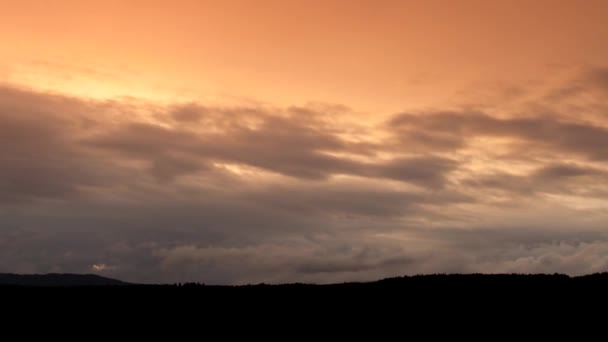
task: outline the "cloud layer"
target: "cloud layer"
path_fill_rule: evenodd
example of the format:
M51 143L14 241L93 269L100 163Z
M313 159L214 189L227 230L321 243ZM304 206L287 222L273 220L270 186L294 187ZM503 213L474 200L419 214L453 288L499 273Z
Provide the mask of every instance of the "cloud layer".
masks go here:
M97 272L131 281L157 282L196 281L226 283L308 281L323 282L370 279L394 275L428 272L564 272L575 274L606 270L608 243L604 225L608 218L608 110L602 100L607 95L606 69L594 69L529 100L492 107L435 109L396 114L378 125L355 121L348 107L328 105L275 108L264 106L215 107L196 102L161 106L129 99L103 102L30 91L8 86L0 87L0 272Z

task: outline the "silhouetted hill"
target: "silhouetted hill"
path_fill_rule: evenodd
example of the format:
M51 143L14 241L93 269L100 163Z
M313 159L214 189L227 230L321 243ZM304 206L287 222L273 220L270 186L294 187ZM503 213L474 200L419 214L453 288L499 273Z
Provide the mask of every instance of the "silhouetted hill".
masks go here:
M156 285L130 284L93 275L58 274L25 276L0 274L0 298L5 312L19 312L23 315L30 315L34 307L46 317L55 317L58 308L70 308L72 313L77 312L100 315L105 312L123 316L126 323L134 317L158 317L178 318L181 322L212 317L232 320L236 317L246 321L259 317L273 317L277 320L288 319L293 323L305 322L312 317L324 317L324 322L335 322L336 317L366 317L382 315L405 320L405 316L430 317L433 323L438 316L446 318L463 317L463 311L472 310L480 318L494 319L490 312L502 314L515 310L519 318L527 315L526 320L531 322L542 316L540 312L556 315L571 307L578 313L585 307L602 308L608 306L608 272L578 277L556 274L545 275L499 274L494 275L474 274L442 274L398 277L369 282L358 282L324 285L302 284L222 286L191 283ZM304 316L300 322L293 317Z
M174 284L148 284L148 285L129 283L92 274L60 274L54 273L41 275L37 274L25 275L4 273L0 273L0 286L57 287L129 285L129 289L158 289L162 288L185 289L196 289L240 291L263 290L263 291L304 290L324 291L362 289L405 290L417 289L422 290L440 289L446 291L485 289L526 289L541 288L545 290L569 287L580 287L599 286L608 288L608 273L599 273L574 277L561 274L435 274L395 277L367 282L352 282L321 285L314 284L292 283L270 285L265 283L233 286L229 285L207 285L193 282Z
M63 287L86 286L102 286L127 285L128 283L113 279L103 277L91 274L55 274L57 273L40 275L37 274L27 275L0 273L0 285L9 286L47 287Z

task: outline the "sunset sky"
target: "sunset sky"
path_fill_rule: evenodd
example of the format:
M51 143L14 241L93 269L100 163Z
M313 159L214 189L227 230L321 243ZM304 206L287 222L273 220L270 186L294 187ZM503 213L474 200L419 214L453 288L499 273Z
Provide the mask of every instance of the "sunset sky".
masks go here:
M0 0L0 272L31 273L93 273L135 282L202 282L215 284L360 281L407 274L450 272L586 274L608 270L608 0L497 1L297 0L147 0Z

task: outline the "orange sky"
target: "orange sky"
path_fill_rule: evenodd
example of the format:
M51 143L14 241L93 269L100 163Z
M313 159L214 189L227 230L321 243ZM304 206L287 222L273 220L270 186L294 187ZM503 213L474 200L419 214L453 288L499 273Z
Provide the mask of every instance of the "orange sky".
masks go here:
M608 45L604 43L608 30L605 20L608 10L608 1L269 1L56 1L50 2L1 0L0 47L3 80L28 86L51 88L56 91L106 97L124 95L166 100L202 99L221 102L258 101L278 105L302 104L313 101L346 104L356 110L378 115L432 104L462 102L461 92L473 86L538 80L555 73L559 67L600 63L608 59Z

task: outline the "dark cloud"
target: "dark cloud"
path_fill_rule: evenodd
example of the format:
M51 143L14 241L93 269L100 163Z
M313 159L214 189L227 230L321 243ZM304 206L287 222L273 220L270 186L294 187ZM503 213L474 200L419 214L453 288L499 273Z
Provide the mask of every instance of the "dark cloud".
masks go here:
M412 216L425 215L425 210L420 206L427 205L436 205L472 201L467 196L460 194L453 194L441 192L437 193L422 193L399 191L368 185L367 186L355 183L336 185L314 185L279 187L269 187L262 191L251 192L245 195L246 200L262 207L268 207L287 211L296 214L309 214L313 215L326 214L341 214L349 216L398 217L406 215Z
M474 175L462 181L467 187L489 189L506 193L530 196L545 194L571 195L580 196L586 199L602 199L606 197L604 185L608 179L608 172L602 169L569 163L552 163L543 165L524 175L501 172L479 175Z
M402 114L395 117L388 122L388 126L398 134L401 141L415 140L416 134L413 138L408 136L409 132L422 131L429 135L449 137L455 142L451 147L452 151L466 147L466 142L475 137L504 137L527 142L529 147L561 154L568 153L582 155L591 159L602 160L608 159L608 150L603 147L608 145L608 129L603 126L598 126L590 123L568 122L560 121L559 118L541 117L500 119L480 112L429 112L418 114ZM441 139L438 148L447 148ZM431 140L430 149L436 141ZM403 148L407 149L407 143L403 143Z
M589 76L588 78L592 85L602 90L603 91L608 91L608 68L597 68L589 72Z
M109 150L137 160L147 161L152 169L168 178L200 171L214 162L242 164L293 177L315 180L326 179L332 175L339 174L386 178L432 187L440 187L443 183L445 174L457 166L455 161L444 158L428 157L398 158L387 162L373 163L358 162L351 159L336 157L325 152L358 154L364 156L370 156L369 146L346 142L335 135L336 128L317 127L307 118L299 118L274 116L265 112L251 110L245 113L237 110L233 113L222 112L234 118L235 122L225 131L219 133L205 130L197 131L181 128L168 128L150 124L134 123L122 126L110 132L105 132L86 141L87 145ZM251 128L240 123L244 116L254 115L257 120L257 127ZM298 115L303 116L300 109Z
M458 167L459 163L454 160L445 158L428 156L430 157L424 157L402 158L392 160L377 167L374 174L378 177L392 179L420 185L424 187L435 188L443 186L446 181L446 174Z
M205 116L206 112L206 108L199 106L195 104L184 105L178 106L172 110L171 110L170 114L173 119L179 122L183 122L187 123L200 121Z
M592 167L584 167L574 164L565 164L561 163L559 164L555 164L547 165L542 167L533 174L536 179L547 179L554 180L552 179L562 180L565 178L577 177L590 176L599 176L606 175L606 172Z
M76 194L81 186L103 184L115 175L115 171L109 170L103 165L103 161L86 154L75 141L88 122L79 112L88 108L86 103L55 96L41 96L8 88L0 88L0 201L9 204L41 198L63 199Z
M380 162L365 162L336 156L332 153L345 153L373 158L370 145L348 142L338 136L343 130L322 122L320 113L310 114L302 109L290 109L290 114L278 115L255 109L214 109L191 105L186 109L190 113L199 113L206 118L217 117L217 125L199 127L178 125L174 127L127 119L132 114L128 105L123 106L126 119L103 122L104 115L111 117L111 112L120 111L119 103L110 108L100 103L89 103L75 99L4 88L0 110L3 172L3 197L7 202L20 198L58 198L79 192L83 186L133 186L139 182L151 179L167 182L183 176L218 172L213 164L224 163L249 166L292 177L313 180L325 180L334 175L350 175L371 178L384 178L411 183L430 188L438 188L444 184L446 174L458 166L454 160L438 157L402 157ZM171 109L170 115L175 115L176 109Z
M606 267L607 236L602 233L606 220L608 133L605 122L543 112L501 115L488 111L433 111L399 114L377 128L343 120L350 110L341 106L316 104L282 109L259 106L241 107L217 107L194 103L167 106L139 105L123 101L92 101L3 87L0 91L0 270L14 272L97 272L131 281L197 281L220 283L307 281L321 282L366 280L407 273L444 272L554 272L585 273ZM586 82L601 88L605 73L595 69L595 81ZM105 264L103 271L90 267Z
M575 105L571 107L577 108L576 101L585 98L587 99L596 97L601 102L606 102L601 99L606 96L608 89L608 68L604 67L597 67L595 68L585 68L582 72L578 72L566 81L554 86L544 95L543 100L549 105L554 104L558 104L562 106L569 105ZM585 110L589 108L581 108Z
M322 282L368 280L390 275L441 272L563 272L578 274L600 271L606 264L604 256L608 248L605 235L598 226L597 231L568 229L567 225L518 227L512 224L498 225L492 229L469 226L476 229L457 229L450 227L435 229L410 227L400 239L397 230L384 238L374 235L381 229L378 225L370 231L344 230L330 221L325 221L325 231L300 230L271 234L246 225L247 213L243 213L243 221L237 225L223 226L234 228L224 239L214 239L211 234L201 235L201 229L191 226L175 231L163 221L155 223L153 219L163 214L157 210L143 229L132 227L126 233L119 220L107 218L100 222L105 228L91 227L92 219L71 220L54 218L38 224L31 216L15 220L21 227L9 233L5 231L0 239L0 267L25 272L83 272L90 269L93 264L103 263L109 266L102 274L134 281L198 281L234 284L289 281ZM244 238L241 234L248 229L252 230L250 238Z

